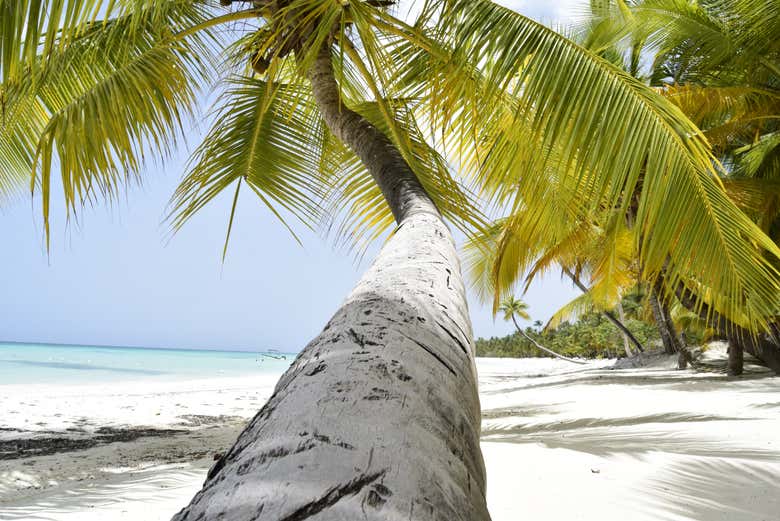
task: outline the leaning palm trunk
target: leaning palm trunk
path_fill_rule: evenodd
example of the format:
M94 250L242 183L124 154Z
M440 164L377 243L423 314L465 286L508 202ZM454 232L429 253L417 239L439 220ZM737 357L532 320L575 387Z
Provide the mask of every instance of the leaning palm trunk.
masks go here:
M559 354L543 346L530 336L526 334L518 324L514 314L512 314L512 320L518 332L535 345L538 349L551 355L557 358L570 362L580 364L585 364L586 362L579 360L572 359Z
M655 289L649 293L648 297L656 325L666 354L678 353L678 369L686 369L689 364L696 366L692 355L683 340L678 336L671 318L670 312L667 305L663 303L657 292L659 290ZM659 284L655 286L658 288Z
M211 469L203 488L174 520L272 521L387 519L489 521L485 500L485 470L479 446L480 416L472 335L459 264L452 236L419 182L390 141L363 118L341 104L328 50L324 50L308 75L324 119L333 134L348 144L364 162L388 200L399 225L373 264L320 335L305 348L279 382L270 400L245 429L234 446Z

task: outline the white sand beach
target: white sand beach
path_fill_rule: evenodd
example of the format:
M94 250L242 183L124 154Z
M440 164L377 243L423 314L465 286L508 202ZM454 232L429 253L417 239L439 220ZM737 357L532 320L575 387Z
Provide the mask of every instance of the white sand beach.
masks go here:
M678 371L665 367L611 370L612 361L593 361L582 367L551 359L478 359L483 415L483 448L488 474L488 502L493 521L542 520L688 520L771 521L780 513L780 379L756 373L732 380L721 373ZM265 376L134 384L38 386L0 385L0 518L4 520L109 521L116 520L168 520L198 490L215 453L225 449L271 393L276 378ZM25 457L9 459L8 454L22 450Z

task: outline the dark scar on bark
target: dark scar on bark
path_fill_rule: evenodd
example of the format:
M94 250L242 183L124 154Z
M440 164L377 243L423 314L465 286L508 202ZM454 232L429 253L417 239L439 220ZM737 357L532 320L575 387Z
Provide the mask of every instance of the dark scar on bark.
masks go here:
M354 496L367 486L374 482L385 475L386 469L372 474L364 474L357 477L349 482L330 489L321 497L304 505L278 521L303 521L312 517L335 504L345 497Z

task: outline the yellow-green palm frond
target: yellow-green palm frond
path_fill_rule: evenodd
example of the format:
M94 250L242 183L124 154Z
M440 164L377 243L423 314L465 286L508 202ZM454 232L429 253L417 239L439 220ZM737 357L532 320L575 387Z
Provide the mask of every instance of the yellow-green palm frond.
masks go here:
M751 177L772 180L780 180L780 131L763 134L757 139L755 143L736 149L735 152L739 160L738 169L738 173L746 177Z
M498 219L469 238L465 245L465 262L471 283L479 298L486 302L492 301L494 314L497 311L504 296L511 294L518 282L523 282L525 292L536 277L545 273L557 265L568 266L575 270L582 261L582 250L594 241L594 225L590 220L574 221L554 210L547 215L545 220L534 224L529 222L523 209L514 210L509 217Z
M639 189L635 223L641 267L646 277L651 279L667 265L666 276L673 281L686 277L699 279L731 297L722 313L735 316L744 308L752 327L764 323L780 288L780 275L769 260L780 256L779 248L727 198L713 167L714 158L702 133L675 107L656 92L586 50L545 27L510 10L484 0L444 0L430 3L440 10L440 25L447 30L448 45L481 66L486 82L477 107L469 107L470 97L463 100L457 116L489 119L494 99L510 91L520 102L514 119L493 135L481 133L483 153L464 164L469 171L488 186L511 179L532 221L553 201L560 203L560 197L551 198L543 166L554 159L557 168L575 181L560 213L576 205L581 215L589 215L605 206L627 212L634 198L626 196ZM528 157L533 148L542 151L542 157ZM516 134L514 122L522 131Z
M417 124L412 111L399 100L393 100L393 122L401 132L393 134L387 124L383 111L378 102L364 102L350 107L395 141L395 136L400 136L405 141L398 148L406 151L405 158L444 217L467 235L485 225L475 198L454 179L449 166L442 156L427 142ZM342 221L337 228L337 234L351 246L360 250L393 226L393 217L378 187L357 157L334 138L329 137L323 160L323 171L326 175L327 198L331 216Z
M589 278L591 304L603 309L611 309L620 298L624 290L636 283L635 262L635 238L618 214L606 219L603 226L599 226L597 217L577 223L572 223L568 233L558 240L545 243L521 238L524 227L512 228L513 219L501 219L467 245L467 264L471 277L483 295L492 296L496 309L500 303L501 296L510 293L518 278L525 275L525 292L536 277L559 265L579 278L584 275ZM528 248L516 247L522 243L528 244Z
M717 16L699 2L684 0L642 0L632 9L636 22L636 27L648 36L648 45L657 50L657 59L654 69L655 82L670 77L674 83L683 79L700 78L709 75L710 70L734 59L738 47L724 19ZM678 68L670 70L664 68L661 63L667 55L682 56L698 55L699 59L678 64Z
M587 292L577 296L556 311L544 326L544 330L551 330L557 328L565 321L573 319L592 311L596 307L593 300L591 293Z
M25 190L29 190L34 164L36 159L37 139L46 123L46 112L39 99L31 99L24 102L26 106L20 112L25 117L13 117L9 114L0 114L0 203L22 194ZM0 103L8 96L9 92L6 86L0 86Z
M710 327L695 313L682 306L679 302L675 302L671 307L670 312L671 318L675 326L683 330L688 337L692 336L695 342L705 343L711 340L717 334L716 330Z
M780 181L768 179L742 178L730 178L724 180L724 186L729 196L737 205L741 209L755 220L764 231L768 232L771 226L780 216Z
M505 218L496 220L483 228L468 239L463 246L463 257L467 274L467 279L480 300L484 302L494 301L493 313L497 311L500 298L495 296L505 291L496 291L496 282L494 276L494 268L498 251L498 241L505 228Z
M643 31L651 33L650 44L659 51L657 64L661 66L654 75L660 80L664 74L676 81L708 81L722 82L735 74L747 74L755 81L765 83L772 77L780 77L780 73L777 37L779 27L776 20L780 15L780 8L777 3L760 0L718 0L710 2L694 2L686 0L642 0L633 10ZM678 57L675 66L670 69L660 63L670 56Z
M178 229L193 215L227 189L234 188L234 199L225 246L229 238L239 191L243 183L285 224L284 216L278 211L283 208L309 227L314 227L323 215L319 202L324 195L318 174L324 137L324 126L314 105L311 94L303 85L269 85L266 81L256 78L236 77L228 80L228 87L216 105L214 125L193 155L186 175L173 196L169 220L174 231Z
M520 196L509 209L509 215L498 220L472 237L466 244L466 264L472 281L481 299L485 301L492 300L494 312L498 309L502 297L511 292L517 283L524 277L525 292L536 277L559 265L579 271L598 235L598 225L594 215L583 217L575 206L567 206L575 198L569 198L567 183L569 179L551 170L548 179L548 204L538 207L523 203Z
M498 305L499 296L511 289L521 277L525 277L525 292L536 277L548 271L556 264L579 271L583 263L587 262L588 252L598 236L598 220L595 213L585 215L577 203L576 177L564 175L566 171L557 171L548 167L539 169L547 184L544 188L544 204L536 204L534 200L529 200L521 193L515 193L515 199L509 209L509 216L502 220L501 229L493 243L494 247L492 273L494 288L494 307ZM504 189L512 190L513 182ZM504 195L500 194L497 200L503 200ZM586 180L582 183L586 186L590 183Z
M0 78L4 81L11 77L30 72L31 68L40 62L42 56L46 60L56 49L60 49L70 41L84 32L90 23L117 2L106 0L86 0L80 1L58 0L0 0Z
M625 0L606 0L602 1L590 1L590 15L579 24L572 38L585 48L590 50L618 67L628 71L631 76L639 78L641 74L642 58L642 52L647 36L636 22L630 3Z
M593 303L601 309L611 309L620 301L623 291L636 283L634 264L636 257L636 241L632 231L626 225L624 216L619 214L612 214L607 220L605 228L593 246L588 263L592 266L591 273L590 295Z
M591 220L583 220L572 228L571 233L555 244L548 247L538 258L531 269L527 271L525 278L525 291L527 291L530 285L537 276L542 275L557 265L567 268L576 273L580 272L585 264L593 262L593 247L599 242L598 229Z
M722 151L741 140L750 140L757 131L767 124L780 118L780 95L775 91L751 87L747 85L723 86L706 86L694 84L668 86L662 89L663 96L680 108L698 127L702 129L709 140L718 151Z
M0 158L0 171L14 165L29 166L18 158L33 158L28 178L32 187L40 186L47 239L51 178L59 170L68 211L98 195L109 198L114 197L119 186L135 176L143 165L145 151L152 149L165 155L176 142L185 122L193 115L199 88L208 84L210 47L198 34L179 39L176 34L204 20L207 13L197 3L173 1L150 3L146 9L136 9L121 17L90 25L61 49L55 49L36 73L21 77L9 77L3 86L11 101L0 130L0 143L24 143L28 148L18 151L16 161L10 165Z
M770 59L777 60L780 49L780 43L777 38L780 33L780 6L776 1L756 0L717 0L712 7L718 15L726 17L733 26L732 32L735 40L741 49L747 49L752 53Z

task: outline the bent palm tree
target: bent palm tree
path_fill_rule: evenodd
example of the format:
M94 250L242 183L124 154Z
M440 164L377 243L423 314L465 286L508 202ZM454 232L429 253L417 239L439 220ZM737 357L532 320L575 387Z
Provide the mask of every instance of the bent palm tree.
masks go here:
M620 205L620 190L635 187L639 165L647 164L638 221L645 230L660 226L664 233L647 235L643 250L649 271L657 270L670 253L676 260L670 276L679 276L695 245L677 235L693 222L701 226L688 268L707 277L710 258L731 257L730 271L709 282L717 291L749 296L745 323L758 324L777 275L762 254L780 256L775 246L725 198L713 176L710 153L696 128L660 96L564 37L516 13L485 0L430 0L412 25L392 15L392 0L287 0L221 1L222 7L205 0L0 0L0 107L0 190L13 191L23 181L41 196L47 239L53 176L60 176L69 213L100 197L112 198L141 172L145 156L171 153L207 88L222 85L212 128L195 152L186 175L172 201L171 224L175 230L226 189L233 195L228 238L241 188L246 186L281 218L291 215L310 226L343 218L342 230L359 244L396 225L379 256L319 336L304 349L280 381L271 399L209 473L205 485L176 519L385 519L390 518L486 520L485 474L478 442L480 420L471 330L457 256L445 218L466 229L481 224L469 192L450 175L450 161L486 195L531 207L537 215L550 214L547 175L526 175L529 160L547 174L552 144L567 164L564 207L586 210Z
M529 320L531 316L527 313L528 305L522 301L509 295L501 304L499 309L504 312L504 319L512 321L518 332L522 335L539 349L557 358L570 362L580 364L585 364L584 361L572 359L559 354L550 349L543 346L525 332L520 326L517 321L517 316L522 319Z
M625 288L635 284L636 277L631 265L633 259L631 234L622 234L619 239L611 244L602 239L605 234L595 223L587 222L573 224L565 236L553 244L536 243L526 247L525 258L534 261L531 267L518 266L517 271L526 273L523 283L526 291L539 274L558 266L561 270L583 294L561 308L549 321L548 327L553 327L562 321L587 311L597 310L619 329L624 339L624 345L627 356L633 355L627 342L632 342L641 353L645 349L633 334L611 310L616 310L622 315L620 303L621 293ZM505 220L499 220L484 232L475 236L467 245L468 263L472 276L482 295L492 294L495 311L498 295L507 288L496 288L496 268L500 267L501 253L500 249L501 235L505 233ZM581 277L588 272L592 272L590 289L582 282Z

